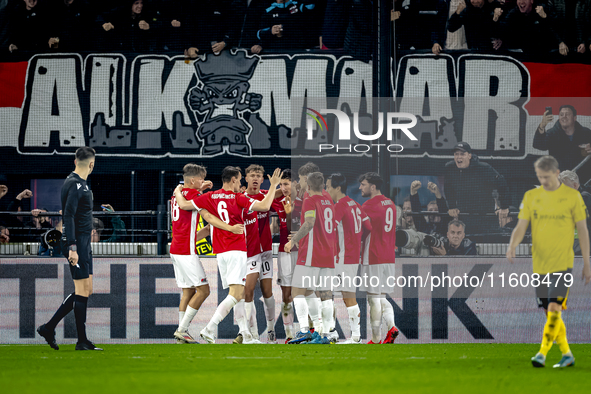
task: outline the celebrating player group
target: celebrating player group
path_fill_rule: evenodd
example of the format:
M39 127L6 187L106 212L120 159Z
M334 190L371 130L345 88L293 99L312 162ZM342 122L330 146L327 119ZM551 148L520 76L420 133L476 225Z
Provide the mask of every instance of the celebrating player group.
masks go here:
M297 181L293 179L291 169L277 169L269 176L270 190L261 190L265 174L263 166L253 164L245 169L246 190L241 192L242 169L229 166L222 171L222 189L203 193L214 185L206 179L206 168L195 164L187 164L184 168L184 184L177 187L171 200L173 236L170 252L178 285L182 290L179 312L179 326L173 335L179 343L197 343L188 330L190 323L209 294L209 284L196 249L196 242L209 235L217 262L223 288L229 288L229 294L218 306L206 327L199 334L207 343L215 343L218 325L233 309L239 332L234 344L260 344L253 292L258 282L264 298L264 306L267 323L266 343L277 343L275 331L275 299L272 292L273 264L270 210L278 215L280 234L277 283L281 288L282 296L281 313L288 344L334 344L340 339L335 329L335 314L333 290L341 293L349 316L351 331L349 339L338 343L361 344L360 312L352 279L359 274L380 279L375 286L364 284L359 289L368 293L372 337L368 344L393 343L399 332L395 325L393 308L385 296L393 290L384 285L386 277L394 275L394 257L396 210L393 202L381 194L382 178L376 173L367 173L359 177L361 195L370 199L361 206L346 195L347 179L340 173L331 174L326 180L315 164L308 163L299 168ZM200 215L209 224L197 231ZM294 308L299 324L299 331L294 333ZM387 326L386 336L381 335L382 318ZM334 289L335 278L339 285Z

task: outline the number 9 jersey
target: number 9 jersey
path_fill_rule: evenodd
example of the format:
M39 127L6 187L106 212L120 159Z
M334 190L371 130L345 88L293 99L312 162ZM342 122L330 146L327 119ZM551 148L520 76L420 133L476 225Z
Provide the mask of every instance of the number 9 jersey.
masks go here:
M383 195L378 195L363 203L362 208L366 215L370 218L372 229L370 234L365 241L362 265L386 264L395 264L395 241L396 209L393 201Z
M302 226L306 217L315 217L314 227L305 237L300 240L298 254L297 265L325 268L334 268L335 251L337 240L334 206L331 199L325 195L313 195L304 199L302 206Z

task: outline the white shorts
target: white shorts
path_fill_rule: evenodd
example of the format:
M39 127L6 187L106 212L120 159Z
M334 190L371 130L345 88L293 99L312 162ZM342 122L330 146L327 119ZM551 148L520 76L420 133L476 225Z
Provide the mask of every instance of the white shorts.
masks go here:
M334 291L346 292L350 292L355 293L357 288L354 286L355 280L354 280L358 273L359 264L335 264L335 273L339 278L340 282L339 286Z
M218 269L222 283L222 288L225 289L229 287L229 285L245 285L246 277L246 271L247 253L242 251L230 251L217 254Z
M360 268L359 275L361 278L361 285L359 289L368 293L375 294L390 294L394 291L395 269L395 264L375 264L373 265L361 265Z
M247 275L258 273L260 280L265 279L272 279L273 275L273 260L272 251L266 251L251 257L247 258Z
M335 274L335 268L323 268L300 265L296 265L293 272L292 283L292 287L316 291L320 291L331 290L332 281Z
M297 253L278 252L278 272L277 285L284 287L290 287L292 283L292 279L293 273L297 260Z
M184 255L170 254L173 264L177 286L180 288L192 288L209 284L208 283L203 266L198 255Z

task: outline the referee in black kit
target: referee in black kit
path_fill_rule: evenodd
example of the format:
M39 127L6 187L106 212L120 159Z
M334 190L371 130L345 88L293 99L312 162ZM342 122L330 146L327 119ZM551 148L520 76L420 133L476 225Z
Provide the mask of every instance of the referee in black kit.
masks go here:
M104 350L97 347L87 339L85 327L88 297L92 294L92 281L93 269L91 243L93 196L86 182L87 178L94 168L95 162L95 150L88 147L80 147L75 154L75 170L66 178L61 191L61 196L63 220L62 250L70 264L70 270L75 286L75 292L67 296L50 321L39 327L37 331L54 350L60 349L55 340L55 327L70 311L74 310L78 339L75 350Z

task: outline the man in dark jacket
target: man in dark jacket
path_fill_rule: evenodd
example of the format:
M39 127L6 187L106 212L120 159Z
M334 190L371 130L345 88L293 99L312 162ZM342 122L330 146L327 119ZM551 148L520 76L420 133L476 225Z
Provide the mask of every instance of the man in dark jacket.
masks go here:
M493 21L493 16L496 5L485 0L470 0L472 7L466 7L465 3L460 3L460 5L448 20L447 26L447 30L451 32L457 31L460 27L464 26L466 31L466 38L469 49L474 50L493 50L492 40L495 36Z
M440 247L431 247L433 254L438 255L477 255L477 251L476 244L469 239L465 237L465 230L466 226L463 222L456 219L448 223L447 237L443 241L443 245Z
M572 105L564 105L560 107L559 115L559 120L547 132L545 128L553 119L553 115L546 111L542 120L535 133L533 144L534 148L544 151L548 150L548 154L556 158L558 162L561 171L567 170L571 170L579 164L584 157L583 150L587 154L591 152L591 130L581 125L577 120L577 111ZM579 176L584 180L588 179L588 174L579 172Z
M549 9L548 5L544 3L539 3L535 0L517 0L517 6L508 12L507 16L500 21L500 33L504 48L521 49L524 53L533 54L546 54L552 49L558 46L553 33L554 14Z
M510 203L505 179L493 168L488 164L480 162L477 156L472 153L470 145L464 142L459 142L454 148L454 160L447 163L445 167L445 193L448 203L450 216L457 218L460 213L495 213L495 199L492 192L497 190L498 197L497 201L501 208L500 215L507 216ZM487 217L479 216L468 216L462 219L470 230L472 234L485 232L498 227L498 220L493 216Z

